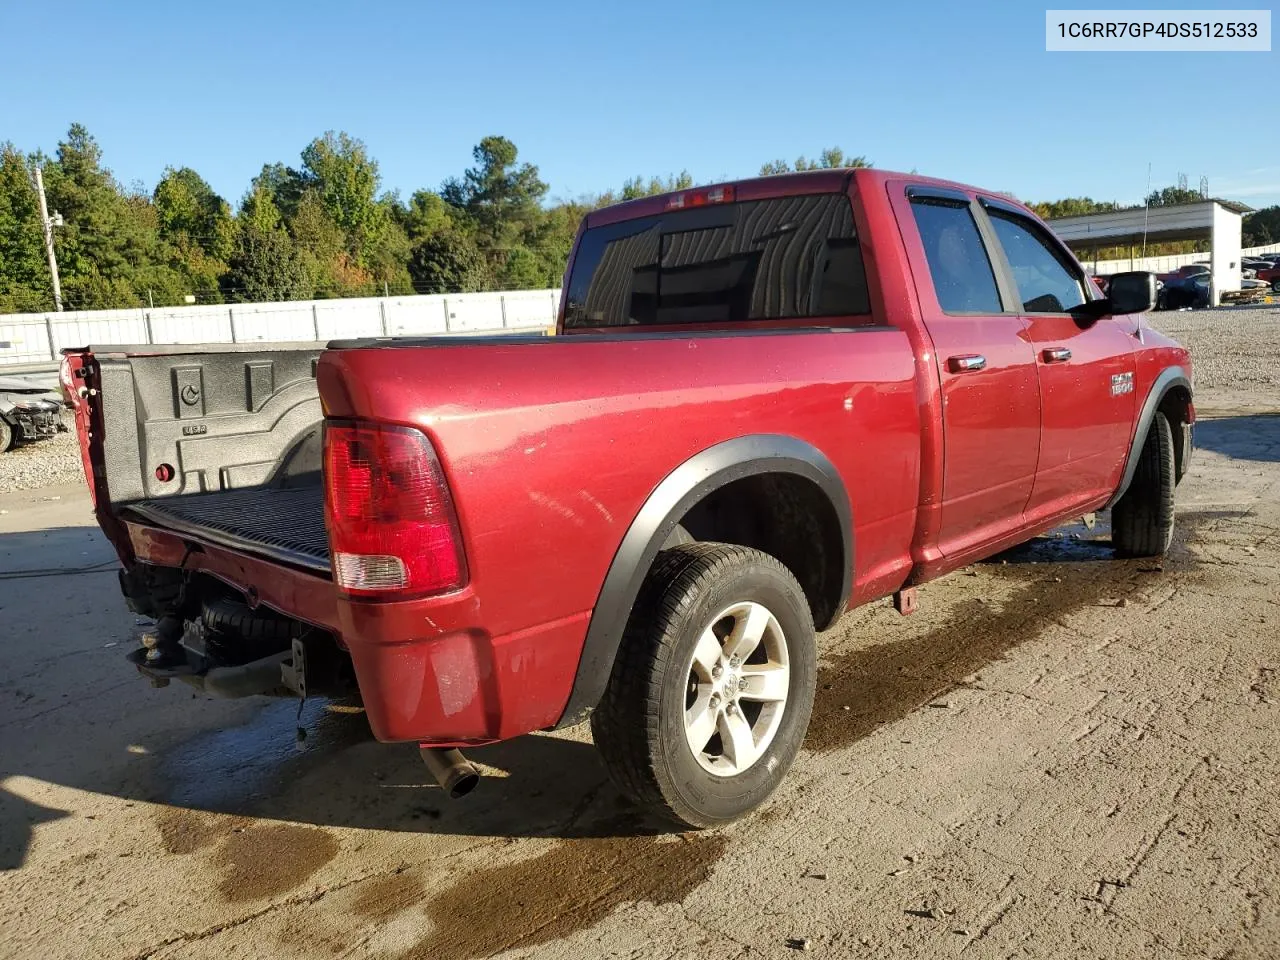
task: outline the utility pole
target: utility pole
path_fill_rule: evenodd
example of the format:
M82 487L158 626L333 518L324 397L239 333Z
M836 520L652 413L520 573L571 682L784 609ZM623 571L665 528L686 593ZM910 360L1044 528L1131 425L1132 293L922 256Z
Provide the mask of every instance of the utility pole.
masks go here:
M48 213L41 168L37 165L34 171L35 184L37 190L43 238L51 275L55 306L56 312L62 312L63 306L59 275L56 259L52 232L53 222Z

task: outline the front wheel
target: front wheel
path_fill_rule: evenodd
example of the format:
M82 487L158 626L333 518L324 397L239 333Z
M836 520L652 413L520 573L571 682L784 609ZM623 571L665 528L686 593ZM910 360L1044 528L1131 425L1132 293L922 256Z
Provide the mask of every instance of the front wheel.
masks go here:
M1176 478L1174 445L1171 425L1163 413L1157 411L1148 431L1131 484L1112 510L1112 541L1117 553L1123 557L1139 557L1158 556L1166 552L1173 538Z
M13 427L2 417L0 417L0 453L6 452L12 448L15 444L16 433Z
M604 697L592 717L592 733L614 783L639 806L684 826L702 828L727 823L755 809L774 791L798 754L812 711L816 673L814 630L808 602L791 572L776 559L757 550L726 544L689 543L661 552L634 606Z

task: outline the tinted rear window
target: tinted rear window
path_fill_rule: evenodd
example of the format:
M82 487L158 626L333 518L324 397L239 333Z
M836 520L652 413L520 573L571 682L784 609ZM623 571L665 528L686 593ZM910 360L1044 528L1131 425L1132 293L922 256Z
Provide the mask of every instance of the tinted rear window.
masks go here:
M596 327L727 322L751 320L858 316L870 314L864 266L847 195L822 194L737 203L674 211L586 230L578 249L568 287L565 327Z
M926 198L911 201L939 305L945 313L1001 313L1002 306L991 264L980 234L967 205Z

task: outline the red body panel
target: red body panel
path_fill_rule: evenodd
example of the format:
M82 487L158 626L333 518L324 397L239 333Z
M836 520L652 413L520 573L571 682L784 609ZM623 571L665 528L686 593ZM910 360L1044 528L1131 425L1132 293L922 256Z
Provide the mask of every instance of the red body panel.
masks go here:
M821 330L793 321L724 326L730 335L627 336L627 330L567 332L540 343L410 343L329 350L316 372L326 417L399 424L424 431L437 451L456 509L470 579L447 595L392 603L342 598L330 580L211 544L188 556L185 537L116 518L102 489L95 489L100 518L123 560L199 569L252 593L257 601L332 631L351 654L374 731L380 739L462 743L500 739L556 724L566 707L601 586L629 527L654 489L681 464L718 443L747 435L781 434L807 442L834 464L852 505L854 546L851 606L936 576L1108 501L1121 480L1136 415L1157 376L1171 365L1191 369L1184 349L1130 317L1107 317L1086 328L1067 316L945 316L939 307L904 188L909 183L973 190L922 178L864 170L823 172L735 184L736 200L849 189L867 274L872 314ZM76 412L90 485L102 456L103 426L83 396ZM591 213L587 227L654 213L667 202L657 196ZM947 358L972 352L988 357L986 371L951 373ZM1071 361L1050 366L1041 360L1047 347L1069 347ZM1111 393L1111 376L1133 372L1133 392ZM93 387L84 377L73 375L72 387ZM82 366L89 357L72 356L68 367Z
M716 443L746 434L788 433L825 452L842 475L855 509L855 601L893 589L906 576L918 478L918 422L911 351L901 331L882 330L700 339L553 339L537 346L496 344L356 349L331 352L322 358L318 379L327 417L370 419L419 427L433 440L453 493L472 578L466 588L447 597L402 603L338 602L343 632L364 684L367 669L387 679L427 673L408 662L436 650L439 636L454 635L447 658L459 689L475 689L476 703L458 711L479 710L481 693L466 677L485 675L495 651L480 649L494 636L516 643L524 681L507 695L551 705L551 724L567 700L591 611L619 544L649 494L675 467ZM421 736L420 683L404 681L390 698L379 732L393 738ZM507 736L505 728L449 730L449 739ZM464 657L459 636L466 634L475 650ZM423 382L430 382L432 402L424 402Z

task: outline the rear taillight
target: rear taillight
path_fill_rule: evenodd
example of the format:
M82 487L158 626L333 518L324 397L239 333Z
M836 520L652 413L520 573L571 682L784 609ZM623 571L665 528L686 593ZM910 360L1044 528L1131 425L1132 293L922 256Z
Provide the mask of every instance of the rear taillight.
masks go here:
M326 491L326 516L335 582L343 593L356 597L398 599L453 590L465 584L466 571L454 506L438 459L427 437L414 429L367 423L327 423L324 438L324 479Z

